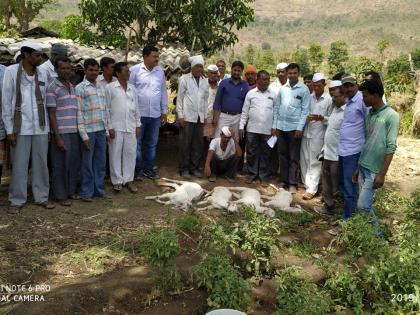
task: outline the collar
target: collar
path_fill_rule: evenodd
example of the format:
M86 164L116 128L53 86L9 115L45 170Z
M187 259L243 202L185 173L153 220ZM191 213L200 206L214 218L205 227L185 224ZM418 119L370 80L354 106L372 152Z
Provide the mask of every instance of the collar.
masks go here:
M96 83L98 80L99 79L95 80L95 83L93 83L86 79L86 77L83 78L85 79L81 82L85 85L89 85L95 87L98 85Z
M114 84L114 87L117 88L121 87L122 89L122 87L118 79L113 82L109 84ZM127 81L127 90L125 91L131 91L131 87L129 83Z
M67 88L67 86L66 86L60 81L58 77L54 78L56 85L57 85L61 87ZM68 81L70 88L73 88L73 84L69 81Z
M287 80L286 84L284 86L291 88L291 89L300 88L304 85L303 83L299 81L292 87L291 86L289 80Z
M237 85L246 84L248 86L249 86L248 83L249 82L245 82L247 81L241 79ZM235 85L233 82L233 81L232 77L230 77L224 80L228 80L231 84Z
M386 104L384 104L379 110L375 111L374 111L372 107L371 107L369 112L372 114L377 114L384 110L388 107L390 106Z
M340 111L344 111L347 105L345 104L340 107L338 107L334 105L334 107L335 109Z
M363 97L361 92L359 91L357 91L355 95L351 98L349 98L346 104L354 103L355 102L360 101Z
M55 68L51 62L49 58L46 62L45 61L47 67L51 70L55 72Z
M158 65L156 66L151 70L149 70L145 65L143 61L140 65L140 68L143 69L148 72L152 72L156 70L158 67Z
M320 97L319 99L325 99L326 92L324 91ZM318 100L316 97L315 92L314 92L311 94L314 99L317 100Z

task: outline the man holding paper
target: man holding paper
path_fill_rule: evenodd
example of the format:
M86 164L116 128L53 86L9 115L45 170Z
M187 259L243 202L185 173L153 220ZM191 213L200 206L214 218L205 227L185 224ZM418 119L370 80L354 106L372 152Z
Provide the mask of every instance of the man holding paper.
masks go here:
M273 109L275 97L275 92L268 88L270 83L270 77L267 71L262 70L257 73L257 87L251 90L247 93L242 111L240 122L240 138L243 138L245 133L244 127L247 126L247 154L248 176L247 183L251 183L259 177L264 187L268 186L268 181L270 174L270 147L267 142L270 138L271 134L271 129L273 118Z

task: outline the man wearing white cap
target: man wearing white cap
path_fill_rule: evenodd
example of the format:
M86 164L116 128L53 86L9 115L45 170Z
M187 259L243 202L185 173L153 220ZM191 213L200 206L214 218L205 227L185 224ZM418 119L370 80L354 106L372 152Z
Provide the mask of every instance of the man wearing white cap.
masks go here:
M281 87L287 83L287 72L286 67L287 69L288 64L284 62L277 64L276 69L277 75L277 79L273 82L270 84L269 88L277 95Z
M208 79L207 80L209 87L208 109L207 114L207 119L204 128L204 136L208 139L213 139L214 135L215 128L213 124L213 105L217 91L219 78L219 74L218 67L214 64L207 66ZM209 143L207 141L207 148Z
M42 48L35 43L25 42L21 48L22 62L8 67L5 71L2 90L2 117L4 122L8 140L11 146L13 170L9 190L9 197L10 205L9 212L18 213L27 200L27 185L29 160L31 157L32 173L32 185L33 195L36 203L48 209L55 207L48 203L49 185L49 177L47 163L49 123L45 106L47 76L45 72L37 68L42 60Z
M202 178L202 167L201 169L203 146L203 125L207 118L209 90L208 82L204 76L204 58L200 55L190 57L191 69L191 73L185 74L180 78L177 96L176 109L180 131L179 166L180 175L185 178L191 178L191 175Z
M221 128L220 135L211 141L207 155L205 164L204 175L212 182L216 181L216 176L223 176L230 181L233 181L236 173L238 163L242 155L242 151L238 142L235 137L233 129L226 126Z
M65 45L59 43L53 44L52 43L51 49L50 58L38 67L41 69L47 74L47 88L51 82L56 78L58 77L58 75L56 71L54 66L55 60L58 56L62 56L67 57L68 53L68 49Z
M342 81L332 80L329 86L330 91L333 102L333 109L328 119L328 123L324 138L324 144L320 158L323 159L322 172L322 194L324 201L324 206L321 207L317 206L313 209L320 214L334 214L335 208L334 194L339 191L339 166L337 150L339 139L339 135L344 116L345 104L347 100L340 82Z
M306 192L303 196L304 201L312 199L317 192L322 168L322 162L318 160L318 158L324 143L324 136L329 115L332 110L332 100L330 95L324 91L325 89L325 77L323 73L315 73L312 79L313 92L310 98L310 106L301 146L300 161L302 180L306 187Z

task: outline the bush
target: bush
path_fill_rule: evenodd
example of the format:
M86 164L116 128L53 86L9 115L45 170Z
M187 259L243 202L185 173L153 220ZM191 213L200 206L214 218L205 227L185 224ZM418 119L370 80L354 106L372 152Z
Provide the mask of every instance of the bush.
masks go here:
M176 220L176 224L177 228L185 232L195 232L200 231L203 225L203 223L199 217L193 214L187 214L180 217Z
M325 293L319 290L315 284L310 283L303 279L298 277L298 267L294 266L281 270L277 278L278 287L277 288L277 303L278 309L275 314L289 315L310 315L329 314L330 312L331 300Z
M240 310L247 311L251 304L250 291L249 285L242 277L238 270L232 266L232 263L229 257L225 255L220 255L210 255L204 258L200 263L200 264L193 268L192 274L192 278L197 281L199 286L205 286L208 293L208 297L207 301L209 306L213 308L230 308Z
M63 22L60 20L46 20L42 22L40 26L48 30L48 31L55 32L55 33L60 34Z
M350 254L354 257L366 256L369 257L376 258L389 250L389 245L384 239L377 236L377 232L374 226L371 222L370 216L365 214L358 214L348 220L342 221L341 220L340 225L342 229L341 233L337 237L337 243L345 247Z
M142 235L142 241L140 245L140 251L142 255L147 263L154 267L164 267L168 266L171 260L179 254L180 248L177 236L174 230L169 229L167 230L153 228Z
M95 42L95 36L85 24L81 16L75 15L69 15L64 18L60 32L60 37L69 39L76 40L83 44L91 44Z
M223 226L216 224L209 224L204 227L203 232L202 238L199 243L199 248L201 252L205 253L222 254L226 254L229 248L234 250L238 245L239 240L238 236L232 233L225 233Z
M160 268L155 268L153 271L153 276L155 287L162 295L166 295L173 292L179 292L182 287L181 276L178 270L173 266L171 265L166 267Z

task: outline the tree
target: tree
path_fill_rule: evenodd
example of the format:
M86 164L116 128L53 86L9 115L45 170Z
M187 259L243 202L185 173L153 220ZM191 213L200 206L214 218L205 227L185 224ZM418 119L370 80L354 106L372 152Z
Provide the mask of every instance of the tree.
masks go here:
M4 25L8 30L11 26L11 19L13 14L12 7L12 0L1 0L0 3L0 11L2 15L3 23L4 21Z
M328 65L330 74L334 74L338 72L345 71L345 67L344 65L349 59L348 51L347 49L347 45L344 41L340 40L334 42L332 42L330 47L330 51L328 57Z
M83 20L81 16L73 15L68 15L64 20L61 26L59 35L63 38L67 38L69 39L76 40L83 44L90 44L95 41L95 37L93 33L84 25Z
M252 64L255 65L256 63L257 55L257 51L255 46L251 44L248 44L245 49L244 61L248 64Z
M114 0L111 6L108 0L81 0L80 7L82 16L91 26L95 26L99 34L117 34L125 36L128 29L131 29L135 36L136 43L142 46L147 43L178 42L185 44L190 50L195 51L199 50L205 53L215 52L235 43L238 39L235 31L244 27L254 18L254 12L250 5L254 0L233 0L229 1L219 0L163 0L159 1L145 0Z
M300 68L300 72L302 76L304 76L310 73L308 57L308 53L307 49L302 48L298 48L292 55L292 62L299 64Z
M319 71L319 67L321 64L325 55L321 45L315 43L311 43L309 48L308 51L308 57L312 68L312 72L314 72Z
M381 62L385 61L384 60L384 52L385 50L389 45L390 44L389 41L383 39L377 42L377 45L380 55Z
M11 6L12 12L16 19L19 25L19 30L24 31L29 29L29 25L46 5L51 4L54 0L11 0L7 2L9 2Z

